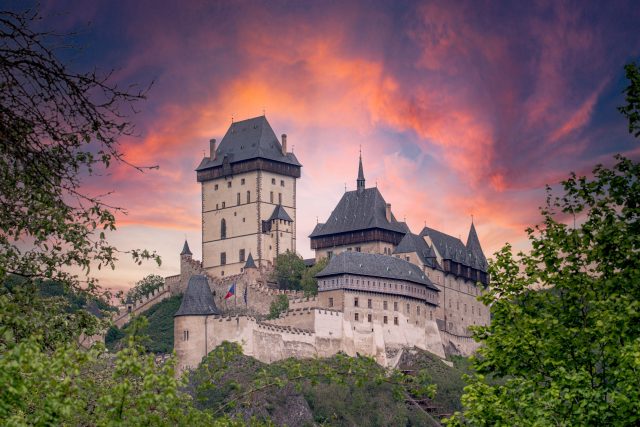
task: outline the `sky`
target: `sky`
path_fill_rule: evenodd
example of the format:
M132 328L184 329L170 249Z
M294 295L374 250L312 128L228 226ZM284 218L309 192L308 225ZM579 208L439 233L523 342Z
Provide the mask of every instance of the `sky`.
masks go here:
M143 247L157 250L164 260L161 268L149 263L137 266L123 258L116 271L100 272L101 285L125 290L147 274L173 275L179 272L179 253L186 236L196 259L201 258L200 239L201 209L200 188L194 170L208 149L209 138L221 139L231 122L265 114L276 134L288 134L288 143L304 167L298 185L298 252L305 257L312 256L308 237L316 222L327 218L346 189L354 189L360 147L368 186L377 185L398 219L406 219L413 232L419 233L424 224L465 240L473 217L483 248L488 257L509 241L516 249L527 249L525 228L539 222L545 184L556 184L571 173L588 174L597 163L611 164L615 153L640 159L640 143L628 134L625 120L615 108L624 103L624 63L640 59L640 9L635 1L427 2L397 1L256 1L222 2L104 1L87 2L59 0L41 2L42 24L63 32L77 32L76 41L84 48L69 58L72 68L112 71L115 83L153 85L145 102L136 107L141 111L133 117L139 136L120 141L127 160L138 165L158 165L160 169L141 173L122 164L86 182L88 192L114 191L108 201L129 211L118 218L118 231L108 237L122 249Z

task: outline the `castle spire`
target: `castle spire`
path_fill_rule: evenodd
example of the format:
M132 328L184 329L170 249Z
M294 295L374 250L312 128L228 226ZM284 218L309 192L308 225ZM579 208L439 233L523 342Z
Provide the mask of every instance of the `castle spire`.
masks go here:
M184 245L181 253L179 254L182 255L186 255L191 256L192 254L189 247L187 240L185 239Z
M361 151L360 149L359 161L359 165L357 181L357 189L358 191L366 189L365 188L365 180L363 171L362 158Z

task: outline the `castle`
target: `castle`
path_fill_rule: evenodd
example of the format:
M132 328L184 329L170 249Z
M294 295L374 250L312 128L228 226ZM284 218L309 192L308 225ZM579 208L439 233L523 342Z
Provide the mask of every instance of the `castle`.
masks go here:
M286 134L279 141L264 115L232 124L218 146L215 139L210 140L210 155L202 160L196 171L202 190L202 261L194 261L186 240L182 251L180 274L166 278L165 286L154 295L126 308L122 319L153 302L175 294L183 294L182 304L174 318L174 342L179 371L197 366L203 357L223 341L240 342L245 353L265 362L291 357L325 357L340 352L373 356L383 366L394 366L405 347L418 347L444 358L446 353L471 354L477 347L467 328L472 325L486 325L490 320L489 309L477 300L488 284L487 263L472 221L466 242L427 226L418 234L412 233L406 223L398 221L377 187L367 188L360 155L355 191L346 191L327 220L317 225L309 237L316 259L304 260L310 264L326 257L329 265L317 274L318 295L306 298L301 292L279 290L269 280L275 258L280 254L296 250L296 185L302 166L293 153L287 151ZM266 320L271 303L280 294L289 298L289 310L276 319Z

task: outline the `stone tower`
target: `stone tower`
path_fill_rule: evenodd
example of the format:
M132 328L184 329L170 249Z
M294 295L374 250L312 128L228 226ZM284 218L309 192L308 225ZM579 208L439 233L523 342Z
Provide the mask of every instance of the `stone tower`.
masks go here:
M272 263L276 256L288 250L296 251L296 180L300 177L301 165L293 153L288 152L286 135L279 141L264 115L233 123L217 147L215 138L210 141L210 156L204 158L197 169L197 179L202 185L202 262L205 269L214 276L226 276L241 273L250 252L258 268Z

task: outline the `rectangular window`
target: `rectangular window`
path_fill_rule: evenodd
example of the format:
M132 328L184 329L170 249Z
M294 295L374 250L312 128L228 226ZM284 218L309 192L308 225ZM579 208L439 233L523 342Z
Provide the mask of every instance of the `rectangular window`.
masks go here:
M270 203L273 203L274 199L274 194L272 190L270 193Z
M332 258L333 254L333 252L332 251L328 251L327 253L327 257L329 261Z
M398 325L399 324L398 317L394 317L394 325Z
M232 182L230 181L227 182L227 187L230 188L231 188L232 184Z
M466 315L467 311L467 304L464 304L464 312Z
M275 178L272 178L272 184L275 185L276 183L276 182Z
M226 265L226 252L222 252L220 255L220 264L222 265Z
M388 324L388 317L386 316L383 317L383 322L384 324Z
M372 314L368 314L367 317L369 323L373 322L372 321Z
M222 208L224 209L226 205L225 202L222 202Z
M433 311L430 311L430 320L433 320Z
M183 333L183 341L188 341L189 337L189 332L188 330L184 330Z
M408 256L406 256L405 259L406 261L410 261L410 257Z
M410 314L410 304L407 304L406 306L406 310L407 314Z
M419 317L421 310L420 306L417 306L417 314Z
M330 297L328 303L329 307L333 307L334 306L334 302L332 297Z
M245 185L245 178L242 178L241 181L241 185Z
M357 297L355 298L354 299L354 307L358 307L359 305L359 301Z
M387 301L383 301L383 309L386 310L388 309L388 303Z
M354 315L354 319L355 321L359 321L359 313L355 313Z
M361 247L355 247L355 251L357 252L361 252Z
M396 302L394 302L394 311L398 311L398 303Z
M239 252L239 260L240 262L244 262L245 260L245 249L240 249Z
M372 308L372 300L370 299L368 299L368 308Z
M284 180L281 180L280 183L281 187L284 187L285 185Z
M282 204L282 194L280 193L278 193L278 202L281 206Z
M237 205L240 205L241 203L241 197L240 193L237 193Z
M217 185L219 184L215 184L214 186L214 190L217 191L219 186Z
M247 204L251 202L251 198L250 191L247 191L246 196L246 202Z

